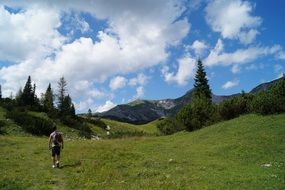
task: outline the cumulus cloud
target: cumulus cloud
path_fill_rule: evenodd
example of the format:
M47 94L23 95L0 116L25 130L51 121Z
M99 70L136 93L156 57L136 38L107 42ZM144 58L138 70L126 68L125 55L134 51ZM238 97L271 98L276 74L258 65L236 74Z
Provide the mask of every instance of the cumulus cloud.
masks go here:
M111 80L109 86L112 90L115 90L125 87L127 82L127 79L121 76L118 76L112 79Z
M224 84L222 86L223 89L229 89L234 87L238 85L239 85L239 80L235 80L231 81L228 81Z
M7 60L12 61L14 65L8 65L0 68L0 79L2 84L3 94L7 95L18 90L20 85L24 85L28 75L32 75L38 86L38 91L43 92L49 82L56 87L56 82L61 76L65 77L69 84L71 96L83 104L78 107L84 108L88 94L95 98L107 96L103 91L94 87L95 83L101 83L114 76L132 73L166 62L169 54L166 48L178 45L190 30L190 24L186 18L180 18L185 8L183 2L170 0L166 2L165 0L127 1L112 1L108 3L100 0L94 1L32 1L27 2L19 1L1 1L0 6L0 49L0 60ZM72 41L68 41L68 34L63 35L58 30L62 26L63 16L70 15L75 11L75 17L71 19L75 28L83 33L90 31L90 24L79 15L83 12L88 13L97 19L106 21L106 26L96 34L92 34L96 39L85 35ZM137 78L129 81L130 86L142 85L148 80L141 75ZM4 4L21 11L12 13L5 9ZM116 89L116 84L111 86ZM85 86L89 88L80 89Z
M185 48L193 50L196 56L203 56L205 52L205 51L208 47L208 46L205 42L197 40L195 40L192 44L191 46L188 46Z
M99 106L96 110L96 112L100 112L99 113L107 111L115 107L117 105L113 103L113 102L109 100L107 101L106 101L104 105Z
M48 9L36 7L31 8L27 10L16 13L12 13L6 10L4 6L0 4L0 48L0 60L6 60L14 62L18 62L23 60L32 59L43 56L47 56L52 52L58 50L62 45L66 38L60 34L57 29L61 25L60 16L59 12L53 9Z
M136 76L138 77L132 78L130 79L128 83L128 85L132 86L143 85L145 85L148 81L149 79L150 78L142 73L140 73Z
M275 55L279 52L281 47L279 45L275 45L271 47L262 47L258 46L254 47L254 46L248 48L242 49L238 49L235 51L230 53L224 52L223 43L221 39L220 38L217 42L215 47L211 50L209 54L205 59L205 64L208 66L222 65L226 66L237 65L248 63L257 59L263 56L271 55ZM237 68L233 68L233 72L238 71L238 66L233 66Z
M234 39L239 39L241 43L247 44L251 43L255 39L257 34L259 33L256 28L262 23L262 19L257 16L252 16L251 13L254 7L255 6L247 1L237 0L211 0L208 4L206 8L206 20L213 30L213 31L221 33L223 38Z
M193 77L196 66L196 60L193 58L189 56L186 56L178 60L178 69L176 73L175 73L169 71L169 67L165 66L162 70L162 73L165 81L170 83L173 82L178 84L179 85L186 85L189 79Z
M135 98L142 98L144 94L144 88L141 86L140 86L136 88L136 93Z

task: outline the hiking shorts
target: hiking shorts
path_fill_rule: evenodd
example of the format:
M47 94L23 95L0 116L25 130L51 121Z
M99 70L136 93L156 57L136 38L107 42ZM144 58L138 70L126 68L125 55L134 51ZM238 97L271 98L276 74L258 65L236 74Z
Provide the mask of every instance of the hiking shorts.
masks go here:
M56 155L60 156L60 146L55 146L53 147L52 148L52 157L54 157Z

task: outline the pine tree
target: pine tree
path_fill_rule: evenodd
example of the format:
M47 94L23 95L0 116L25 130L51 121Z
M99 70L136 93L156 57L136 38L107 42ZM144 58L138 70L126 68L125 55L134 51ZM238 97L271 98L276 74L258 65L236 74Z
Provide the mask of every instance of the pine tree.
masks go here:
M64 103L67 91L67 83L64 78L65 77L61 77L58 83L58 87L57 100L58 98L57 106L59 110L60 113L62 114L64 111Z
M91 118L92 116L92 112L90 108L88 110L88 118Z
M213 113L213 107L211 97L211 90L209 85L208 84L208 80L206 77L206 73L204 69L204 67L200 58L197 62L197 71L195 77L194 90L194 94L191 105L191 110L190 121L190 125L187 126L190 131L202 128L204 126L210 123L211 118Z
M15 99L16 99L16 103L19 105L23 105L22 98L22 96L23 92L21 86L16 94Z
M43 106L45 111L48 112L52 112L54 109L54 97L53 93L50 82L49 84L43 98Z
M71 99L69 95L67 95L64 99L62 107L63 109L62 108L62 113L64 113L64 115L72 115L70 114L71 112L71 108L72 104Z
M210 103L211 101L211 91L210 87L208 83L208 79L206 77L206 73L203 65L201 60L199 59L197 62L197 71L195 76L194 91L194 98L206 98Z
M32 105L34 102L34 97L33 88L31 82L31 77L29 76L24 88L23 91L21 98L21 101L25 107L27 105Z
M72 103L70 111L71 116L74 117L75 117L76 113L74 104Z

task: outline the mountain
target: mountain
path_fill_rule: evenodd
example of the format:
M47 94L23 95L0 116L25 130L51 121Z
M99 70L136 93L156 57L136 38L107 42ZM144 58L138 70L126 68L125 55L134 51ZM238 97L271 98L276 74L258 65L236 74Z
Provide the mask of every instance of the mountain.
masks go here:
M108 111L99 114L101 117L115 120L120 121L136 124L143 124L160 118L165 117L171 116L178 112L184 105L191 103L192 99L193 90L190 90L183 96L176 99L151 100L136 100L127 104L119 105ZM212 99L214 103L219 103L226 99L239 95L239 94L228 96L222 96L212 95Z
M268 89L277 82L282 78L280 78L269 82L263 83L257 86L250 91L250 93L258 93L264 91L266 91Z
M178 112L184 105L191 103L192 99L193 90L190 90L183 96L176 99L151 100L136 100L127 104L118 105L110 110L102 113L97 114L101 117L130 123L137 124L143 124L160 118L165 117L171 116ZM257 93L266 90L271 86L276 83L279 79L273 81L261 84L252 89L249 93ZM234 95L224 96L216 95L212 94L212 101L217 104L227 99L240 95L239 93Z

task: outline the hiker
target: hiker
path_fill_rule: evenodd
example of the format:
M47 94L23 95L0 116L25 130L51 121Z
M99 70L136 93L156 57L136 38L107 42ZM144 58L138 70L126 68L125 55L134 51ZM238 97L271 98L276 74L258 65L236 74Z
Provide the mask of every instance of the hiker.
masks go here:
M64 145L62 136L60 132L58 132L56 126L53 127L53 131L50 135L49 140L49 149L51 149L52 153L52 157L53 163L52 167L55 168L55 167L59 168L60 158L60 151L61 147L63 150L63 145Z

